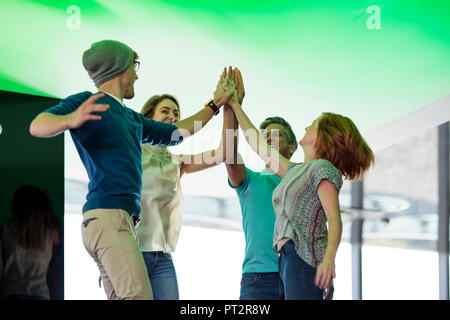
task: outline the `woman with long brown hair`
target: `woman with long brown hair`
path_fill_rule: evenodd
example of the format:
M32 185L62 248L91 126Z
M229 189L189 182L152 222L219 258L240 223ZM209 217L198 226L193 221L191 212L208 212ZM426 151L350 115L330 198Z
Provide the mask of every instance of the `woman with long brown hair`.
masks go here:
M341 237L342 227L338 195L343 182L342 177L351 180L359 179L374 161L374 155L350 118L337 114L324 112L305 129L305 134L299 143L303 149L305 158L303 163L294 163L285 158L275 149L270 146L251 122L241 107L235 95L229 102L250 145L269 166L272 171L283 179L273 193L272 199L276 215L273 246L279 255L279 271L283 282L286 299L324 299L325 289L330 288L335 277L335 258ZM223 83L224 88L233 83ZM237 68L234 72L241 73Z
M175 251L181 226L183 197L180 180L183 175L207 169L221 163L226 159L223 150L223 143L224 127L222 131L222 139L218 148L194 155L190 154L179 155L173 154L166 147L141 144L143 173L142 180L141 221L136 230L140 248L143 255L155 300L179 300L179 294L177 278L171 254ZM173 95L167 94L151 96L140 111L146 118L175 124L181 119L181 112L179 102ZM232 121L233 111L224 111L224 125L227 117ZM227 91L217 87L214 96L219 97Z
M37 187L25 185L16 190L11 205L13 216L11 221L0 229L0 277L2 281L1 290L1 297L8 299L49 299L50 295L46 277L52 254L53 245L59 242L56 217L54 213L51 201L47 193Z

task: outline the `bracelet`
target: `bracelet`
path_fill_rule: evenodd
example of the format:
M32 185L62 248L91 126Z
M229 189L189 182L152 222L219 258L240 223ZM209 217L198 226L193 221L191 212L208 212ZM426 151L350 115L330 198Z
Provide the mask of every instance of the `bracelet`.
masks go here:
M214 102L213 98L212 100L209 101L205 107L207 106L211 108L214 113L214 115L215 115L219 114L220 110Z

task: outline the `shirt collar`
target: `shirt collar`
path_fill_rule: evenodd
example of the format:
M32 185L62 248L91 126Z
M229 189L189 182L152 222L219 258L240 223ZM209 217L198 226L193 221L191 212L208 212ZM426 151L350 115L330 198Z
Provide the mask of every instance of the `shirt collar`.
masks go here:
M264 168L261 172L262 175L273 175L275 174L266 168Z
M100 92L108 95L113 98L118 102L124 107L125 107L124 103L119 99L115 96L107 92L100 91Z

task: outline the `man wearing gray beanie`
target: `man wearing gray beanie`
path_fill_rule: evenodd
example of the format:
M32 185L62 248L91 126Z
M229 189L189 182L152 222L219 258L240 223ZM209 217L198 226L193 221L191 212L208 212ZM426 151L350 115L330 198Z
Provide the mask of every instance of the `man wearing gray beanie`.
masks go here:
M136 73L139 66L138 55L128 45L112 40L104 40L95 43L83 53L82 61L85 68L99 90L97 94L86 91L62 99L59 104L41 112L30 124L30 133L37 137L53 137L68 129L89 177L89 189L83 209L83 220L81 228L84 246L98 265L104 289L109 299L152 299L153 295L145 264L136 239L135 227L139 220L142 182L141 143L163 146L172 146L181 143L184 138L194 134L194 123L201 121L203 125L207 123L220 107L226 103L235 90L233 85L226 90L222 89L214 91L214 98L210 104L194 115L174 125L149 119L125 106L122 100L134 98L134 83L138 78Z
M108 80L112 79L126 71L129 66L134 62L137 57L137 55L130 47L123 43L111 40L103 40L92 44L91 48L87 50L83 53L82 60L84 68L86 69L90 77L94 82L97 88L99 88L101 84Z

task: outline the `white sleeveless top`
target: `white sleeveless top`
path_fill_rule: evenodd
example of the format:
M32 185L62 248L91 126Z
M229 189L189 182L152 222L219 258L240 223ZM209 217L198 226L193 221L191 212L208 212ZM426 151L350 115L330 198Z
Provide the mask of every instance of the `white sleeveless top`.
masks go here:
M3 273L1 284L1 291L0 296L3 298L12 295L20 294L32 296L38 296L50 299L49 290L46 279L48 269L52 255L53 244L51 240L50 231L48 231L44 251L25 249L16 243L16 237L18 230L18 225L13 222L3 227L3 237L2 235L4 256Z
M162 251L169 254L175 250L182 222L182 209L183 197L180 182L180 168L182 159L182 155L174 155L169 152L166 147L154 146L146 144L141 144L142 156L142 163L143 173L142 180L141 221L136 230L141 251Z

